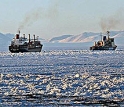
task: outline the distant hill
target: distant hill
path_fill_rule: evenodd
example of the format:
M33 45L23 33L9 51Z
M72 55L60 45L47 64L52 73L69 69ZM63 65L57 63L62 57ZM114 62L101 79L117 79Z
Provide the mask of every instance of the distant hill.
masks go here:
M117 45L124 46L124 31L120 31L122 32L119 32L111 37L115 38L115 42Z
M98 38L96 37L100 34L98 33L86 32L78 35L74 35L66 38L59 41L61 43L81 43L93 41L93 40Z
M13 34L9 34L8 32L8 34L4 34L0 33L0 51L4 51L8 50L8 47L11 41L14 36Z
M63 36L55 37L49 40L49 42L55 43L60 42L60 41L73 36L74 35L61 35Z
M55 37L49 40L49 42L56 43L83 43L92 42L96 41L101 40L101 35L108 35L106 34L97 33L89 32L84 32L84 33L77 35L65 35L57 37ZM117 42L119 40L118 44L119 43L120 45L120 41L121 43L123 39L121 38L124 38L124 33L123 35L124 31L110 31L110 37L114 37ZM117 37L117 41L116 39Z

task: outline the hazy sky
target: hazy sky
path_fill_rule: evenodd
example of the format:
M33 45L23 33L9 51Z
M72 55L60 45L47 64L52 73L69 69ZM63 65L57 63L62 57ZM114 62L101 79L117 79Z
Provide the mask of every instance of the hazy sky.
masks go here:
M17 33L18 29L20 30L23 35L23 33L28 34L35 34L45 39L49 39L53 37L60 36L66 34L79 34L85 32L104 32L107 30L124 30L124 0L1 0L0 3L0 32L3 33L13 33L13 34Z

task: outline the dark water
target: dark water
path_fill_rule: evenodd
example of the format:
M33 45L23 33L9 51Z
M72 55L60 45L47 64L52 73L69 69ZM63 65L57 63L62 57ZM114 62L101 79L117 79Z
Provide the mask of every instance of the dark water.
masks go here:
M76 50L55 50L57 51L51 50L53 51L43 51L39 53L17 53L1 52L0 55L0 106L4 107L13 106L39 106L37 107L44 106L84 106L84 107L88 106L92 107L93 106L100 106L98 107L105 106L103 107L112 106L124 107L124 51L120 50L114 51L98 51Z

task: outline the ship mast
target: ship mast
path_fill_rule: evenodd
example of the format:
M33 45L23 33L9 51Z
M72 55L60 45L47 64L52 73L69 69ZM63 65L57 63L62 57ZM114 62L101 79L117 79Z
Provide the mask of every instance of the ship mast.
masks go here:
M111 32L107 31L108 38L108 40L110 35L108 34Z
M102 33L100 33L101 39L102 42Z
M30 42L30 33L29 35L29 44Z
M20 30L18 32L20 37Z

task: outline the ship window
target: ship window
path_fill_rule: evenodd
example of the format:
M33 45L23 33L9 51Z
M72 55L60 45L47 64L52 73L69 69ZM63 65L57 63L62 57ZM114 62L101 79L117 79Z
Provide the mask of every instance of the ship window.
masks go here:
M111 39L111 42L114 42L114 39Z

